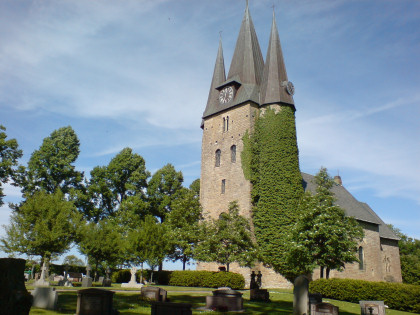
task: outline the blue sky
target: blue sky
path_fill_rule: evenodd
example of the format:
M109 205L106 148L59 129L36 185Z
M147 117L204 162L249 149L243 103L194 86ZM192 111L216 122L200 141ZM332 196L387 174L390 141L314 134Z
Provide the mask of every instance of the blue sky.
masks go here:
M214 0L210 1L164 0L86 1L82 0L38 1L2 0L0 4L0 123L6 127L9 137L16 138L24 152L22 163L26 163L31 154L52 131L63 126L71 125L79 137L82 149L76 167L88 174L94 166L105 165L122 149L128 146L145 158L147 169L153 172L170 162L183 172L186 185L200 176L201 134L200 123L207 99L221 30L226 68L229 68L245 6L244 0ZM416 0L328 1L250 0L249 7L264 57L270 32L273 3L289 79L295 86L296 119L301 171L315 174L322 166L327 167L331 175L341 174L344 186L359 200L368 203L386 223L391 223L410 236L420 239L420 2ZM17 201L20 196L18 189L5 185L6 201ZM0 208L0 224L7 224L10 210L6 205Z

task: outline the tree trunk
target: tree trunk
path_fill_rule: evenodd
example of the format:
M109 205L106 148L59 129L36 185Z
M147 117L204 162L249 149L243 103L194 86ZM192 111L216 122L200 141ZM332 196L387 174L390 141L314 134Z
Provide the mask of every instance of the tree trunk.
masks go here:
M326 279L329 279L330 270L331 269L327 267L326 270Z
M229 272L229 265L231 264L227 263L226 266L227 266L226 271Z
M140 283L143 283L143 262L141 262L141 270L140 279Z
M158 271L162 271L163 269L163 262L160 262L159 264Z
M182 258L183 264L183 269L185 272L187 257L186 259L186 255L183 255L183 260Z
M322 265L320 268L320 278L324 278L324 268Z

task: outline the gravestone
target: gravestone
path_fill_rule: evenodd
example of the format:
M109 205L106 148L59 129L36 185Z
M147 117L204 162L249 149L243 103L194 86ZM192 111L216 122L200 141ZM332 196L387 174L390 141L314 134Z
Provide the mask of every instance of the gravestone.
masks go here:
M113 315L118 313L113 309L113 298L114 292L109 290L90 288L91 289L77 290L77 304L76 315Z
M92 287L92 278L90 277L90 273L91 269L90 265L87 265L86 270L87 274L86 272L86 278L85 276L82 280L82 285L80 286L85 287Z
M161 302L151 302L151 315L192 315L191 304L183 303Z
M34 284L35 287L49 286L50 284L48 280L47 282L48 272L48 266L47 259L45 259L41 268L41 274L39 278Z
M128 288L142 288L143 286L143 284L139 283L136 282L136 276L137 268L133 267L132 267L130 271L131 271L131 278L129 282L127 283L123 283L122 282L121 287Z
M383 301L359 301L359 304L361 308L361 314L364 315L385 315L385 306Z
M34 291L32 292L33 298L33 302L32 306L44 309L53 310L55 310L57 306L58 294L55 288L49 287L36 287Z
M146 298L152 301L156 301L165 302L167 301L167 291L163 289L156 287L142 287L141 290L141 295Z
M313 304L322 303L322 294L318 293L309 293L309 304Z
M109 267L107 267L106 272L106 277L103 282L103 287L111 287L112 282L109 276L110 276L111 271Z
M242 293L234 290L228 289L219 289L214 291L213 292L213 296L206 296L206 305L205 309L221 311L243 311L243 302Z
M308 295L309 281L307 277L302 275L295 279L294 284L293 295L294 293L293 304L293 314L296 315L307 315L308 313Z
M1 314L6 315L28 315L32 304L32 296L26 289L24 279L25 259L5 258L0 258L0 298Z
M253 301L263 301L268 302L270 301L269 296L269 291L265 289L261 289L262 281L262 275L260 271L256 275L254 271L253 270L251 274L250 291L250 300Z
M339 313L339 308L329 303L319 303L315 304L311 304L311 315L329 315L327 314L334 315L338 315Z

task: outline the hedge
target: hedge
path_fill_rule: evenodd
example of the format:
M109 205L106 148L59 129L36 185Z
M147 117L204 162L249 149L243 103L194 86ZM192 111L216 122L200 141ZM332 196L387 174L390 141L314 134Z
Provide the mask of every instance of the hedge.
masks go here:
M222 272L200 271L173 271L170 277L169 281L169 285L177 286L196 287L208 287L212 288L225 287L229 287L233 289L243 289L245 284L245 280L242 275L230 272Z
M379 300L384 301L385 305L392 309L416 313L420 313L420 286L399 283L377 282L373 282L361 280L343 279L320 279L311 282L309 288L311 293L321 293L323 297L356 303L362 300Z
M123 270L119 270L112 273L111 279L113 283L125 283L130 281L131 277L131 273L130 269L121 269ZM161 285L167 285L172 271L154 271L153 274L153 282L154 282ZM151 271L149 270L143 270L143 279L149 281L149 280L151 276ZM140 282L140 278L141 270L137 270L136 275L136 281Z

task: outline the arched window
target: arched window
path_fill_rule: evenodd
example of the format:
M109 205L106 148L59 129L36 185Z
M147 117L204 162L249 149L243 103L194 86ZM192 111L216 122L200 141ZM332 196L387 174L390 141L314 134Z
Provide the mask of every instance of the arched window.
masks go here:
M230 130L229 129L229 116L227 116L226 121L226 131Z
M359 266L359 270L364 270L364 256L363 247L360 246L358 250Z
M231 148L231 162L234 163L236 162L236 145L232 145Z
M221 151L219 148L217 151L216 149L215 156L215 166L218 167L220 166L221 155Z
M221 194L224 194L225 192L226 181L224 178L221 182Z

